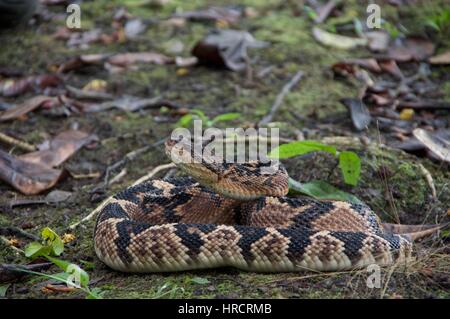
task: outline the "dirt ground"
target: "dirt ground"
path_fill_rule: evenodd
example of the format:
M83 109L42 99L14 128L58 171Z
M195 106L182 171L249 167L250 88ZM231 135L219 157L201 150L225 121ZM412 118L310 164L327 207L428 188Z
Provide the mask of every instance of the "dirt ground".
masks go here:
M64 74L64 83L81 88L95 78L107 81L109 92L117 96L126 94L141 97L161 97L183 107L203 110L210 117L229 112L240 112L242 117L232 122L235 126L249 126L258 121L267 113L284 84L300 69L305 76L286 97L274 119L283 137L295 139L299 131L308 139L321 140L342 150L354 150L362 159L361 180L355 188L344 185L334 158L318 153L284 161L291 177L301 181L325 180L339 188L357 196L375 210L383 221L407 224L430 224L448 222L450 205L450 173L447 165L385 146L392 137L378 131L376 124L361 132L354 131L346 108L338 101L342 98L357 96L359 88L334 78L330 70L332 64L343 59L369 56L366 49L343 50L331 49L320 44L311 36L312 21L304 14L296 14L296 1L266 1L248 0L239 2L259 13L254 17L242 19L235 28L248 30L256 39L269 42L269 48L250 50L253 76L250 82L248 73L203 67L181 68L174 65L141 65L139 69L113 74L102 68L92 66ZM126 154L167 137L174 128L178 119L163 107L130 112L115 110L66 116L37 111L22 119L0 124L0 131L13 133L24 141L36 145L64 130L75 126L97 135L100 141L92 148L83 148L63 165L73 175L101 173L93 178L67 178L56 185L57 189L73 192L70 199L57 204L8 207L10 200L25 197L5 183L0 182L0 226L26 227L27 232L38 235L43 227L49 226L59 234L72 233L76 239L67 244L62 259L75 262L87 261L92 287L100 288L104 298L416 298L450 298L450 254L448 233L426 239L416 245L417 261L404 270L394 267L382 269L381 288L367 288L367 272L258 274L229 269L162 274L130 275L110 270L96 258L93 248L93 227L96 220L89 220L72 231L69 226L87 215L109 196L129 185L158 165L170 162L161 146L152 148L125 164L126 175L108 188L100 187L107 167L123 159ZM131 1L96 0L81 2L83 28L101 27L104 32L112 31L111 21L118 8L125 7L135 17L149 18L149 28L137 39L108 45L93 43L87 48L68 48L65 41L56 39L52 36L66 21L55 19L38 21L37 25L1 35L0 65L15 68L27 74L49 73L59 64L79 54L114 52L152 51L173 55L174 46L182 46L176 55L188 57L195 43L204 36L215 23L189 22L182 28L158 22L181 8L186 11L212 5L233 4L227 1L170 1L161 7L138 7ZM444 1L418 1L413 5L383 6L383 19L401 22L412 33L422 31L427 17L435 14L446 5ZM10 285L6 298L85 298L82 292L50 292L42 290L51 280L31 276ZM450 99L450 65L432 69L432 79L439 84L446 100ZM1 241L0 246L0 263L24 264L29 260ZM433 198L430 185L421 167L426 167L433 178L438 198ZM358 1L346 1L346 8L364 15L365 6L357 5ZM448 33L441 36L439 50L448 51L450 44ZM18 156L23 151L2 145L2 149ZM17 103L31 96L23 95L6 101ZM56 6L47 10L64 15L64 8ZM264 77L256 75L265 69L270 70ZM442 116L448 118L449 113L442 112Z

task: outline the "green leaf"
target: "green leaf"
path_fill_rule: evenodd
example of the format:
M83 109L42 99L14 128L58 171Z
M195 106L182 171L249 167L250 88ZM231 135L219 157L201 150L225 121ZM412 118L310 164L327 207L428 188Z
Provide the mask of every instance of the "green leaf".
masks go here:
M202 285L210 283L210 281L208 279L200 277L193 277L195 278L191 278L190 281L192 283Z
M345 183L355 186L358 182L360 176L361 168L361 161L359 157L356 153L348 151L339 153L339 166L343 174L344 179Z
M279 159L289 158L308 153L318 151L324 151L336 155L336 149L335 147L323 144L316 141L304 140L306 141L297 141L281 145L271 151L268 156L272 158L281 158Z
M6 293L11 284L3 284L5 285L0 285L0 298L4 298L6 295Z
M92 262L84 260L80 260L80 262L84 267L84 269L90 270L95 269L95 264Z
M34 258L42 256L45 256L51 253L52 248L49 246L44 246L41 244L37 242L32 242L26 246L24 252L25 250L25 256L29 258Z
M52 252L54 255L59 256L63 252L64 248L64 244L59 236L52 230L48 227L45 227L42 231L41 237L42 235L42 237L46 243L51 246Z
M222 114L215 117L210 121L209 126L211 126L219 122L228 121L236 119L240 117L240 113L224 113L226 114Z
M209 119L205 114L204 112L198 109L193 109L189 112L191 112L191 114L197 115L197 116L203 123L207 123L209 120Z
M95 287L97 288L90 289L86 297L86 299L102 299L102 295L104 292L101 288Z
M357 197L353 195L340 190L329 184L323 181L313 181L306 183L301 183L290 178L289 179L289 187L291 191L295 193L299 193L307 195L317 199L321 199L346 201L354 203L363 204Z
M178 127L182 127L186 128L189 127L193 119L193 118L192 114L187 114L183 116L178 120L177 125Z
M53 263L62 270L65 271L66 271L68 267L71 263L68 262L63 260L48 256L46 258Z
M76 286L84 287L88 287L89 283L89 276L86 271L77 265L63 260L48 256L46 257L68 275L66 279L69 283L73 283Z

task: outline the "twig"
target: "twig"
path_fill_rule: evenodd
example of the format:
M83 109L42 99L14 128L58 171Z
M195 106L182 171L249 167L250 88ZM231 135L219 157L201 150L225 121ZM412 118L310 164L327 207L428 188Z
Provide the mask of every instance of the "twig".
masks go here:
M9 239L3 236L0 236L0 240L4 242L5 246L6 245L13 250L20 254L23 254L24 251L12 245L10 241L8 240Z
M99 212L112 200L113 196L110 196L105 200L98 206L88 215L79 221L69 226L69 229L73 229L85 222L92 219L95 215ZM132 185L132 186L136 186L138 184L142 183L142 182L151 178L159 172L165 170L170 169L175 167L175 163L167 163L169 164L164 164L156 167L150 172L144 176L135 181Z
M71 173L71 177L75 179L84 179L99 178L101 176L100 172L91 172L93 173L81 174L75 174Z
M0 132L0 142L3 142L10 145L13 145L23 150L31 152L34 151L36 151L36 147L33 145L23 141L21 141L5 134Z
M5 236L15 236L19 237L36 241L39 241L40 239L39 237L32 234L26 232L16 227L8 226L10 227L0 227L0 235Z
M431 190L433 199L436 200L437 198L437 194L433 179L431 174L423 165L419 163L419 165L418 165L428 184Z
M398 102L397 109L412 108L410 109L421 110L450 110L450 104L449 102L441 101L423 100L425 101L406 101L402 100Z
M270 110L269 114L266 115L258 124L258 126L266 125L268 123L272 121L273 117L278 110L282 103L285 97L296 84L300 81L304 74L302 71L298 71L292 78L289 82L284 85L281 91L276 98L276 99Z
M146 152L152 148L160 145L164 143L165 139L162 139L150 145L147 145L141 148L132 151L126 154L123 159L117 162L110 166L106 169L104 181L103 185L106 186L108 185L109 176L111 172L120 167L124 165L128 162L133 160L139 156L140 155Z
M127 171L127 169L125 168L123 169L115 176L109 181L108 186L108 187L113 184L119 181L126 175Z

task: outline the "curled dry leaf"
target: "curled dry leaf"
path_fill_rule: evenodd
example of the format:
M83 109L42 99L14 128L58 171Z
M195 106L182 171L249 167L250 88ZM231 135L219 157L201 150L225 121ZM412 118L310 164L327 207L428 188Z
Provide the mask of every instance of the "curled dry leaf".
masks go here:
M22 78L16 79L8 79L0 81L0 95L8 97L12 97L20 95L31 91L37 93L39 93L49 87L55 87L62 83L62 79L55 75L39 75L35 76L30 76Z
M446 162L450 162L450 138L445 139L445 138L435 134L433 134L421 128L418 128L412 131L415 138L421 142L424 146L434 154L441 160Z
M32 163L45 165L51 167L56 167L63 163L82 147L98 139L96 135L92 135L83 131L75 130L69 130L61 133L51 140L48 144L47 149L42 150L25 154L19 157L22 160Z
M349 110L354 127L359 131L367 128L371 121L371 116L366 106L360 99L352 98L341 98L341 103L345 105Z
M39 95L25 101L24 102L1 113L0 114L0 122L12 120L20 117L42 106L52 107L59 104L58 99L54 97L51 97Z
M53 187L65 174L63 170L54 169L42 164L31 163L20 159L5 152L0 149L0 179L6 182L22 193L28 195L34 195Z
M324 45L333 47L341 49L353 49L359 46L365 46L369 41L365 38L356 38L344 36L328 32L321 29L315 26L312 31L314 38L319 42Z
M202 40L196 44L191 53L196 57L197 57L200 63L221 67L226 67L234 71L240 71L246 69L249 59L247 53L247 48L262 48L267 46L268 44L264 42L256 40L250 33L236 30L213 30Z

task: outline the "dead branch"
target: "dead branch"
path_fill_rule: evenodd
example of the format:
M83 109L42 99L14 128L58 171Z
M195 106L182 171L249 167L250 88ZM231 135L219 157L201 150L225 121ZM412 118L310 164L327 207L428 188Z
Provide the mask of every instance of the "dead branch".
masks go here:
M270 110L270 112L258 123L258 126L262 126L267 124L272 121L273 117L280 107L285 97L298 82L300 81L304 74L303 71L298 71L291 79L289 82L284 85L281 91L276 98L276 99Z

